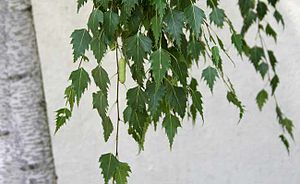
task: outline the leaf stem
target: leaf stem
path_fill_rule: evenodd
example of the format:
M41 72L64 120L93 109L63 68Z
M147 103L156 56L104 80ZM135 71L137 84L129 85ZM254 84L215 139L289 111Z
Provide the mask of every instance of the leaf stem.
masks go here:
M118 157L118 153L119 139L119 130L120 118L120 114L119 97L119 84L120 86L119 77L119 66L118 49L118 44L116 47L116 53L117 75L117 87L116 91L117 89L116 96L117 94L116 98L117 114L117 124L116 137L115 141L116 139L115 152L115 156Z

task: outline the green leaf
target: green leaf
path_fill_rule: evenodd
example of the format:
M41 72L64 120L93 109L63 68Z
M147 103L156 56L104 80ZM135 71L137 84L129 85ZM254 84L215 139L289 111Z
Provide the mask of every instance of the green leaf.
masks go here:
M267 5L263 2L262 1L258 1L256 10L257 12L258 18L261 20L266 16L268 9Z
M275 41L276 43L277 39L277 34L273 28L272 28L270 24L267 24L265 31L267 35L273 37L273 38Z
M103 23L103 12L97 9L95 9L95 11L94 9L90 15L88 22L88 27L92 32L95 36L97 34L99 26L100 26L100 23Z
M212 22L218 27L222 28L224 24L225 18L226 17L225 12L224 10L216 7L217 8L213 8L213 9L209 16L210 17L210 21Z
M259 47L253 47L250 51L250 58L249 58L252 63L256 69L258 68L259 64L259 63L264 56L265 56L264 53L264 52L263 48Z
M155 44L157 45L159 42L161 36L162 28L162 24L161 17L160 19L157 15L155 16L151 19L151 27L153 34L155 38Z
M184 13L188 23L196 37L197 38L199 38L201 31L201 25L202 25L205 18L205 14L203 10L199 8L195 5L191 5L186 8Z
M166 25L165 30L167 33L171 35L171 37L175 39L176 43L180 48L181 44L181 35L183 34L184 20L184 13L180 11L176 10L174 10L170 9L170 10L166 16L164 22L165 20Z
M155 114L158 110L160 103L165 95L165 87L162 85L161 85L157 88L155 84L156 83L152 83L148 85L147 86L146 92L149 98L148 105L149 105L149 109L151 113L151 114Z
M268 95L267 90L266 92L263 88L263 90L261 90L258 94L256 98L256 101L260 111L261 111L264 105L267 101L268 99Z
M207 6L211 8L217 7L219 4L219 0L207 0Z
M220 53L219 52L219 48L217 46L213 46L211 50L212 54L212 60L215 66L218 67L221 61Z
M258 70L260 73L263 79L264 79L264 78L267 73L269 69L269 65L267 63L263 62L260 64L259 63Z
M58 130L65 124L66 124L66 121L70 119L71 115L71 111L70 110L66 108L63 108L56 111L56 127L55 132L56 134Z
M141 87L138 86L138 87L133 88L128 90L127 93L127 105L133 107L131 108L141 109L145 109L145 105L147 101L147 97L145 92L143 91Z
M289 155L290 151L289 148L290 146L288 140L286 138L282 133L279 137L282 142L284 145Z
M165 129L165 131L169 140L170 146L171 149L174 141L174 138L177 133L177 128L180 127L181 127L180 121L179 121L178 117L175 116L170 113L167 113L165 117L162 124Z
M254 9L255 5L255 0L239 0L238 4L239 4L240 11L242 16L245 17L251 9Z
M231 91L230 90L227 94L227 100L231 103L233 104L238 108L240 112L239 115L239 119L240 117L239 121L243 118L244 112L244 110L245 112L244 107L241 102L237 97L235 93Z
M274 7L276 7L276 4L280 1L278 0L268 0L268 3L272 5Z
M75 91L72 85L68 86L65 90L65 97L67 101L68 105L69 103L70 109L72 112L75 102Z
M162 19L163 16L164 17L166 7L167 3L166 5L166 0L151 0L153 5L154 5L154 6L156 10Z
M103 117L102 116L102 121L103 133L105 142L107 142L110 136L113 131L113 125L111 119L107 116Z
M116 184L127 184L127 179L129 176L129 172L130 174L131 170L128 164L126 163L119 162L118 168L117 166L114 176L114 180L116 181Z
M270 63L274 72L276 71L276 65L278 62L275 56L273 51L269 50L268 53Z
M142 35L144 34L137 33L137 34L126 39L125 44L125 48L127 56L127 57L131 58L134 62L141 63L143 63L144 58L146 58L146 54L150 52L152 47L152 43L151 39L146 36Z
M273 15L277 22L277 23L281 23L284 27L285 23L284 20L281 14L280 15L280 11L279 13L276 9Z
M107 112L108 107L108 103L107 94L106 94L101 91L96 92L98 93L93 93L93 107L95 110L96 108L98 112L101 117L105 117Z
M242 35L234 33L235 34L232 34L231 40L232 44L233 44L240 55L242 55L243 49L243 39Z
M92 75L96 85L98 86L103 93L107 95L109 84L110 86L110 82L109 77L106 71L99 65L97 67L92 70Z
M244 35L255 21L257 18L257 14L253 11L249 11L246 15L243 22L243 26L241 32L242 35Z
M275 92L279 83L279 78L276 74L272 79L270 83L272 90L272 94L273 96Z
M165 76L166 73L170 67L171 57L170 59L170 54L165 50L161 48L158 49L158 50L152 53L150 58L151 62L151 68L153 72L153 76L156 83L158 85L160 84Z
M183 56L180 53L176 52L177 54L174 53L173 56L177 57L175 58L172 57L171 68L175 78L178 79L183 86L186 86L187 82L188 74L188 67L185 61Z
M191 94L192 98L193 106L197 109L201 116L202 120L204 120L203 108L203 104L202 97L201 93L198 91L191 90Z
M77 103L78 106L79 104L79 102L82 95L88 87L88 85L90 82L89 74L81 67L80 68L72 72L69 78L72 82L72 86L75 92L76 99Z
M109 153L101 156L99 160L100 164L100 168L102 169L102 172L101 172L104 178L105 184L108 184L109 180L113 178L116 172L116 170L119 166L119 162L118 160L113 154Z
M77 11L78 13L80 9L86 2L87 4L87 0L77 0Z
M105 54L107 49L106 38L105 34L102 30L99 35L94 37L93 38L91 42L91 50L92 50L94 55L97 60L98 63L100 63Z
M104 13L104 20L103 27L104 25L104 30L109 40L111 41L113 36L114 36L114 35L119 24L120 19L118 14L117 14L114 12L110 10Z
M186 93L184 90L184 88L171 85L168 85L166 91L167 89L166 94L167 94L166 97L167 102L168 102L175 112L177 112L180 116L182 119L185 115L186 109L187 98Z
M285 118L281 120L280 123L285 129L293 140L294 140L293 130L294 126L292 121L290 119L286 118Z
M144 149L144 143L147 127L148 129L149 124L149 120L148 115L145 109L141 108L136 108L131 106L127 106L123 113L125 123L127 123L128 121L129 127L128 132L136 141L139 145L139 149L142 150Z
M73 46L73 55L74 61L75 63L78 59L80 57L85 54L85 51L89 49L89 45L92 39L90 35L86 29L79 29L74 31L71 36L71 43Z
M213 94L213 87L215 82L218 77L218 73L216 69L210 66L207 67L207 68L203 70L202 74L202 78L205 80L211 91Z
M130 14L135 7L138 3L138 0L122 0L122 2L124 9L127 14Z

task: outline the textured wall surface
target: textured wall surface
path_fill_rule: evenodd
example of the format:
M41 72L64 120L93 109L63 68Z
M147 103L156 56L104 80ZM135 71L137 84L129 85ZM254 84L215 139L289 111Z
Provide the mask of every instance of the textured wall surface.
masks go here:
M230 64L226 65L226 70L236 87L237 92L247 108L246 115L241 124L237 125L238 117L238 110L228 103L225 98L226 92L222 83L218 81L213 96L202 81L201 87L204 95L206 122L203 126L201 120L193 127L190 121L184 122L175 139L173 151L169 151L167 138L162 129L159 128L157 132L151 130L146 139L145 151L138 155L137 145L127 134L125 127L121 125L120 146L120 159L129 163L133 171L130 178L129 184L251 184L300 184L300 148L299 144L300 136L300 115L299 111L300 103L299 97L300 91L300 41L300 4L298 0L281 1L280 9L285 16L286 24L286 29L278 28L281 33L276 47L270 40L269 47L274 48L280 61L278 72L281 76L281 83L278 90L278 96L280 103L286 114L294 120L296 126L295 137L296 142L292 144L291 153L289 157L278 137L281 131L275 118L274 103L271 99L260 114L255 103L256 93L265 85L249 63L236 57L237 63L236 69ZM68 75L76 66L72 64L72 53L69 37L73 29L83 27L88 19L89 7L83 8L80 14L76 16L76 7L75 0L33 0L34 15L36 26L44 80L49 117L52 133L54 129L55 110L64 105L63 91L67 84ZM75 110L72 120L57 135L53 136L53 146L59 184L85 184L102 183L97 161L100 154L112 151L115 144L111 138L109 144L104 144L101 123L96 111L92 111L91 96L94 85L81 101L80 108ZM228 11L229 17L238 20L238 8L233 9L231 0L224 1L223 5ZM112 76L115 72L113 55L109 54L106 58L104 64ZM115 83L112 83L110 101L114 101ZM200 69L194 68L193 73L200 80ZM125 103L125 93L121 93L122 102ZM222 37L226 39L226 33L220 33ZM115 117L115 109L110 114Z

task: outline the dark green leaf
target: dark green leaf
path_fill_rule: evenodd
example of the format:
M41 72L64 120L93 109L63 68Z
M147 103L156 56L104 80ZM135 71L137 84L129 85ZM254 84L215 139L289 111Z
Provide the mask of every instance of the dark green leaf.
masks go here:
M279 137L282 142L287 150L288 153L290 153L289 147L290 147L289 143L285 136L284 136L282 133Z
M65 97L67 101L67 102L70 106L70 110L72 111L74 106L75 100L75 91L72 85L71 85L65 89Z
M103 23L103 15L102 11L101 11L97 9L95 9L90 15L88 23L88 27L92 32L94 35L97 34L99 26L100 26L100 23Z
M111 41L119 24L119 15L114 12L110 10L110 11L105 12L104 15L104 20L103 27L104 25L104 30L109 40Z
M263 2L262 1L258 1L256 10L258 15L258 18L261 20L264 18L267 13L268 9L267 5Z
M270 83L272 90L272 94L273 96L275 92L279 83L279 78L276 74L272 79Z
M161 48L158 49L158 50L152 53L150 58L151 62L151 68L153 72L153 76L155 81L157 85L161 85L160 84L165 76L166 73L170 67L171 61L170 54L165 50Z
M188 23L192 30L194 35L197 39L200 35L201 31L201 25L202 25L205 18L205 14L204 11L195 5L191 5L186 8L184 13Z
M102 30L99 35L94 37L93 38L91 42L91 50L92 50L94 55L98 62L99 63L100 63L106 52L107 48L105 33Z
M81 67L75 71L72 72L69 78L72 82L72 86L75 92L76 99L77 103L78 106L79 104L79 102L82 95L88 87L88 85L90 82L89 74Z
M181 44L181 35L183 34L184 18L184 13L180 11L170 9L170 10L166 16L164 22L165 20L166 25L165 30L167 33L171 35L171 37L175 39L176 43L180 48Z
M187 100L186 93L184 90L184 88L170 85L168 85L167 88L166 96L167 100L170 105L174 110L176 112L180 115L181 118L183 118L185 114L186 110L186 104Z
M222 28L224 24L225 17L225 13L223 9L218 8L214 8L210 14L209 17L210 17L210 21L212 22L218 27Z
M73 56L74 62L78 60L78 58L85 54L85 51L89 49L89 45L92 39L90 35L86 29L79 29L74 31L71 36L71 43L73 46Z
M235 105L239 110L240 111L239 115L240 121L243 117L244 113L245 109L244 111L244 106L242 104L240 100L239 100L234 92L229 91L227 94L227 100L231 103Z
M181 127L180 121L179 121L178 117L175 116L170 113L167 113L165 117L162 124L165 129L165 131L168 137L170 145L170 147L171 149L174 141L174 138L177 133L177 128L180 127Z
M65 123L66 125L66 121L69 120L70 116L71 118L71 112L70 110L66 108L63 108L56 111L56 125L55 134Z
M109 77L106 71L99 65L97 67L92 70L92 75L96 85L98 86L103 93L107 95L109 84L110 86L110 82Z
M261 111L264 105L267 101L268 99L268 95L267 90L266 92L263 88L263 90L261 90L258 94L256 98L256 101L260 111Z
M273 37L276 42L277 40L277 34L273 28L272 28L270 24L267 24L265 31L266 31L266 34Z
M264 78L267 73L269 69L269 67L267 63L263 62L260 64L259 63L258 70L260 73L263 79L264 79Z
M216 69L210 66L207 67L207 68L203 70L202 74L202 78L205 80L211 91L213 94L213 90L214 84L215 82L218 77L218 73Z
M109 180L113 178L119 165L119 161L118 160L113 154L109 153L101 156L99 160L100 164L100 168L102 169L102 172L101 172L104 178L105 184L108 184Z

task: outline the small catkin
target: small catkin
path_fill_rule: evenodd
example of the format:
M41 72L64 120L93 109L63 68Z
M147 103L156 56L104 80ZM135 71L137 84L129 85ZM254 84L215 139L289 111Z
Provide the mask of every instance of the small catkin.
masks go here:
M126 79L126 60L122 57L119 61L119 72L118 70L119 74L119 82L123 84L125 83Z

